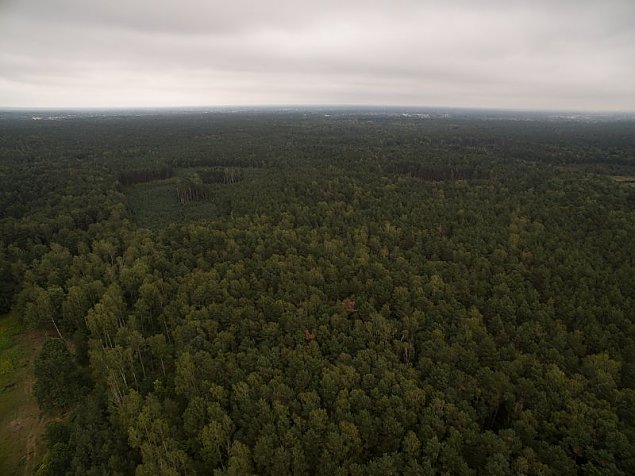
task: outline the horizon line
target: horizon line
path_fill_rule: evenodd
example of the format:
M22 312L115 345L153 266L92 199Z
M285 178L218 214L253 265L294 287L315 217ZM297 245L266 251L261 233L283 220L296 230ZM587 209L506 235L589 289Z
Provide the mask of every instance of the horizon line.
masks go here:
M0 112L22 111L26 112L49 111L99 111L178 110L185 111L189 110L216 109L224 110L231 109L243 109L247 110L262 109L279 109L327 110L346 109L350 110L377 109L406 110L437 110L460 111L488 112L523 113L561 114L625 115L635 115L635 110L621 109L547 109L512 107L475 106L442 106L408 105L356 104L255 104L251 105L243 104L201 105L128 105L94 106L0 106Z

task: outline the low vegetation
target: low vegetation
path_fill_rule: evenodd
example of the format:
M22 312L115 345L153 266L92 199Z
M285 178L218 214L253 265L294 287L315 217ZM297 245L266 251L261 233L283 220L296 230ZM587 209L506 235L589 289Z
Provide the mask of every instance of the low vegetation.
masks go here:
M34 376L34 360L41 348L44 337L42 331L26 331L16 315L12 314L0 317L0 474L9 476L13 475L34 474L46 450L42 437L50 418L41 414L33 392Z

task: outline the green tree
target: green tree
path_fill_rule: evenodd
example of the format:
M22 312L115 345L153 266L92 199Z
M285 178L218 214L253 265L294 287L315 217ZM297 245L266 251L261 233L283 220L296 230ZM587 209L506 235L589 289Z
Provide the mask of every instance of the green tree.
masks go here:
M49 339L45 343L35 362L35 373L36 381L34 387L34 392L39 405L44 411L65 410L78 401L81 396L87 392L89 383L87 378L78 366L62 339Z

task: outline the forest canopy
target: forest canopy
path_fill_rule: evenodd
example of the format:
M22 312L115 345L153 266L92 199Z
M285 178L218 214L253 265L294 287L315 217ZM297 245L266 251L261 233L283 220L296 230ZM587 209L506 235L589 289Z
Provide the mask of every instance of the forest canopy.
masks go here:
M0 309L17 312L26 325L50 330L57 338L46 343L36 364L36 388L43 411L62 409L66 417L49 427L41 474L236 475L536 474L635 474L635 186L612 177L635 177L635 121L580 122L559 120L429 116L343 112L259 112L73 116L49 121L5 113L0 120Z

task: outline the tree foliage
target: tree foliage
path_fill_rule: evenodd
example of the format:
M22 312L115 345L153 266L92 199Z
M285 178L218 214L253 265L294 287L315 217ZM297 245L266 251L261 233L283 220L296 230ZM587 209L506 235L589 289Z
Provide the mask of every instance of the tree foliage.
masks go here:
M35 362L34 370L36 379L34 387L34 393L40 407L45 410L63 410L68 408L79 400L82 394L86 393L87 378L77 364L62 339L49 339L45 343Z
M61 339L49 340L36 364L36 391L43 409L70 408L91 387L63 425L50 428L44 474L555 474L632 474L635 470L635 266L635 188L605 175L634 175L635 125L628 121L583 123L536 119L521 121L460 115L433 118L341 111L333 115L294 113L189 114L34 121L15 117L4 120L0 144L0 233L1 307L14 306L32 326L58 327L63 338L74 338L81 369ZM147 193L157 224L151 230L140 226L131 197Z

